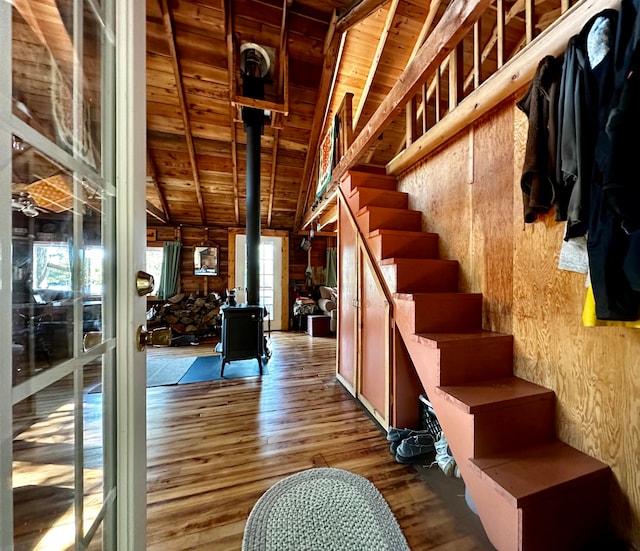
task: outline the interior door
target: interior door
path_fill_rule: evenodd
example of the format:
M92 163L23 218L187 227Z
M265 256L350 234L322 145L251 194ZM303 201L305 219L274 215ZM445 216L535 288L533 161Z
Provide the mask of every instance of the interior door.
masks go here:
M388 426L389 414L390 374L389 365L390 336L389 331L389 306L374 270L362 246L359 250L360 259L359 266L360 286L360 314L361 318L360 331L360 369L357 388L357 396L385 428Z
M0 238L1 272L0 303L0 491L0 549L144 549L145 520L145 356L135 347L136 320L144 320L144 300L135 294L135 273L144 267L144 198L145 176L144 63L145 3L125 0L16 0L0 3Z
M337 364L337 376L352 394L356 393L357 356L359 332L358 327L358 240L357 233L346 211L347 207L340 199L339 204L338 261L338 305L339 313L338 317Z

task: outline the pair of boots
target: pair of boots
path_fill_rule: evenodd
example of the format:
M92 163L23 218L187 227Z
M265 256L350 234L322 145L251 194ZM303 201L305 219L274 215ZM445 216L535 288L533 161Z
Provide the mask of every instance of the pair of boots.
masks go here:
M387 436L387 440L391 442L390 447L390 452L394 454L397 462L405 464L409 464L423 460L434 454L435 448L435 440L431 431L425 430L401 429L390 427Z

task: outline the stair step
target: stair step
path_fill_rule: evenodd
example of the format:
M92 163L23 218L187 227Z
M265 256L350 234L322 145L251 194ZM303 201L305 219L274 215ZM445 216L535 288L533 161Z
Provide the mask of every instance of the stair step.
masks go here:
M363 187L392 190L395 190L397 186L397 181L396 177L368 172L362 172L350 170L345 173L341 179L341 186L347 198L356 187Z
M385 229L405 230L420 231L422 224L422 213L418 211L391 208L376 206L367 206L360 210L356 215L356 219L361 231L365 235L376 229L384 228Z
M408 209L408 193L399 191L374 188L369 188L360 186L353 190L347 199L352 211L356 212L368 205L404 209Z
M477 458L524 448L550 441L554 438L555 426L555 396L553 391L512 376L477 382L470 385L436 387L437 395L467 414L474 415L472 441L473 457ZM447 370L447 362L441 362L441 372Z
M389 258L381 260L380 265L381 271L392 293L416 292L456 292L458 288L458 272L459 266L457 261L450 260L436 259Z
M552 391L541 386L516 377L508 377L477 382L472 385L461 385L443 386L437 387L449 401L468 414L475 414L511 406L527 402L543 400L553 400L554 395Z
M602 477L609 477L609 466L557 440L509 453L489 457L469 459L471 466L479 475L517 508L525 507L539 499L546 499L564 492L571 492L571 486L575 484L588 483Z
M481 330L450 333L417 333L416 338L426 347L440 349L440 385L463 385L486 380L511 376L513 371L513 336L509 334Z
M394 296L397 301L406 301L414 303L415 317L414 333L461 332L481 329L482 321L482 294L478 293L414 293L410 294L396 293Z
M375 258L379 260L393 257L402 258L438 258L438 234L419 231L398 230L386 229L376 229L368 234L367 239L370 249Z

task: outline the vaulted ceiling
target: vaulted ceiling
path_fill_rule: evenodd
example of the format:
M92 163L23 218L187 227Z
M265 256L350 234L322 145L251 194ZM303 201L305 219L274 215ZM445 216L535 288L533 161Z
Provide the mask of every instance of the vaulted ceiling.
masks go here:
M240 46L246 42L273 48L275 61L274 82L267 91L263 105L270 112L261 142L261 211L263 228L295 229L307 209L317 179L316 150L330 118L346 92L354 93L354 130L359 133L402 72L437 15L440 5L416 0L361 1L343 0L320 2L309 0L147 0L147 109L148 151L147 190L149 223L160 223L231 227L245 224L245 159L246 137L241 118L241 106L252 104L242 97L238 56ZM390 128L364 161L382 166L395 154L404 136L404 128Z
M150 225L225 227L245 226L246 136L242 121L242 107L258 107L268 113L261 142L261 224L263 228L297 230L308 219L318 179L318 147L346 93L352 94L354 139L365 135L366 146L350 161L384 168L404 147L407 141L406 113L403 104L383 105L402 81L403 71L421 62L420 52L429 46L440 52L443 27L456 27L459 1L427 0L146 0L147 75L147 220ZM64 52L71 51L65 20L74 3L60 0L13 0L14 113L51 139L64 130L53 124L54 113L64 122L65 75L70 71ZM470 37L465 37L456 53L462 60L462 70L455 85L470 91L518 51L536 34L567 9L570 0L486 0L483 5L490 4ZM263 100L243 96L239 49L247 43L256 43L267 51L273 66ZM422 85L423 130L439 121L449 111L449 80L444 77L449 59L444 53L437 69L438 85ZM13 192L26 192L25 187L55 171L51 166L27 175L27 168L45 166L28 144L14 150ZM87 62L84 87L91 106L93 97L99 97L99 80ZM56 61L57 88L39 76L52 74L52 60ZM374 113L386 110L384 128L372 124ZM99 161L99 148L88 140L86 152ZM91 59L90 45L88 40L84 51Z

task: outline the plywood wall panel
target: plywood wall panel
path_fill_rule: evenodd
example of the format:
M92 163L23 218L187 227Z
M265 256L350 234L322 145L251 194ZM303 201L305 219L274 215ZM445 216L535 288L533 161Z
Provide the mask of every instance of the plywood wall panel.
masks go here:
M511 333L511 314L513 295L513 238L509 221L513 202L513 171L513 147L512 142L513 116L511 110L501 110L495 114L491 113L479 120L470 135L473 143L472 157L473 169L472 200L472 259L475 273L483 293L483 326L489 330Z
M485 298L484 324L486 328L511 332L514 336L514 371L516 375L554 390L557 397L557 434L561 440L609 464L613 473L611 521L618 535L636 548L640 548L640 365L640 330L618 327L583 327L581 316L586 292L585 275L558 269L559 252L564 233L563 225L555 221L553 212L541 217L533 224L524 224L520 181L527 127L526 117L515 107L515 97L462 133L443 148L402 176L398 189L410 193L410 207L422 210L425 229L439 233L441 256L459 260L461 267L461 290L481 291Z
M469 167L470 143L468 137L465 133L462 137L452 141L448 149L437 153L400 181L398 189L409 193L409 208L423 211L423 230L446 235L448 239L441 239L439 243L439 253L442 258L459 260L460 266L459 289L464 292L473 292L479 290L475 287L471 277L473 267L469 253L471 245L471 177Z

